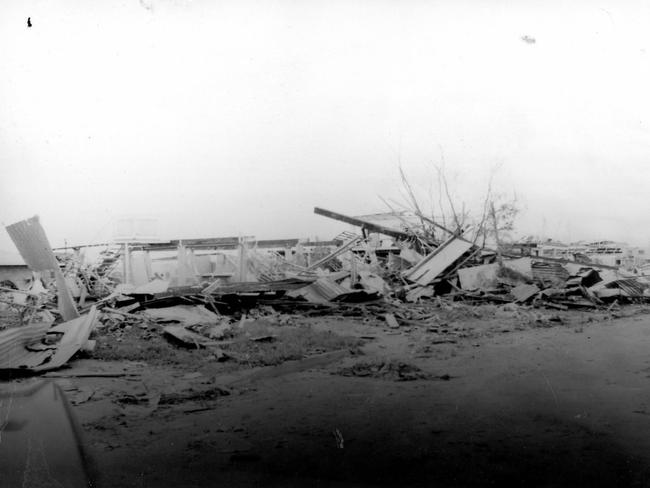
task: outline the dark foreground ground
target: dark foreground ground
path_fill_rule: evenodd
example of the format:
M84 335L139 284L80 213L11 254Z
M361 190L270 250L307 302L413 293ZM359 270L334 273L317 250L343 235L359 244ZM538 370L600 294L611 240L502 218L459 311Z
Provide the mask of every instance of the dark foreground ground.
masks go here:
M650 486L650 316L637 310L617 319L601 314L575 313L540 321L516 313L455 319L446 334L420 327L392 329L371 320L335 318L307 318L300 324L328 343L304 360L279 361L277 366L256 367L215 361L207 351L184 351L145 330L126 331L116 343L114 334L102 337L94 358L74 361L71 368L48 375L64 394L79 428L94 487L320 486L422 486L435 487L498 486L579 487ZM62 486L50 465L49 476L25 475L33 461L24 466L20 486ZM11 436L7 431L0 442L0 454L8 455ZM44 378L14 381L3 386L28 385ZM160 356L145 362L140 358L153 352Z

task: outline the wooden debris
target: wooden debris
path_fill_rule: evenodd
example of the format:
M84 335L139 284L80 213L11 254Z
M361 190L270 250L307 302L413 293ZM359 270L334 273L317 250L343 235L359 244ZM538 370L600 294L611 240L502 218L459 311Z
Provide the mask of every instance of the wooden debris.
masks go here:
M386 313L384 316L385 321L390 328L399 328L400 326L397 320L393 314L391 313Z
M405 278L422 286L428 285L465 254L469 250L473 247L473 244L455 236L452 236L421 261L404 273Z

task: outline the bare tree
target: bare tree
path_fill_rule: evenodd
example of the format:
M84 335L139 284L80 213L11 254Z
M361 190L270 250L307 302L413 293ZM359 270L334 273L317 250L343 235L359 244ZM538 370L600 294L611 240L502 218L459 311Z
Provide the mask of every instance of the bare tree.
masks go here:
M464 233L468 234L473 243L485 247L488 242L493 242L499 250L499 241L514 229L514 222L520 210L520 205L515 194L510 198L503 194L496 194L493 189L494 179L500 167L496 166L491 168L484 195L480 209L473 210L467 206L466 202L455 197L445 169L444 156L442 156L442 164L433 164L434 170L434 184L429 185L429 198L432 203L430 215L424 215L423 208L414 188L400 163L399 171L406 202L406 205L385 202L392 211L395 205L410 210L418 216L422 226L421 231L429 237L439 237L435 230L444 230L446 234L458 235ZM434 200L437 200L440 214L435 214ZM432 189L437 186L437 191L434 196Z

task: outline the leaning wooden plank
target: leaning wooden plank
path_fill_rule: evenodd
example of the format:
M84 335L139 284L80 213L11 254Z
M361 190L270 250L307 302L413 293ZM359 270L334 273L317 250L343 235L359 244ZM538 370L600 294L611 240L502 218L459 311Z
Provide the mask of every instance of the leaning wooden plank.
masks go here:
M72 297L50 245L44 230L40 223L38 215L5 227L7 231L27 265L34 271L40 272L45 271L53 271L55 275L58 294L58 304L62 317L66 320L71 320L79 316Z
M426 286L432 282L442 273L459 259L470 249L473 247L473 243L452 236L433 252L427 256L421 261L404 273L405 278L422 286Z
M476 259L480 255L481 251L478 247L474 246L471 252L467 252L462 259L455 262L454 266L449 268L445 271L444 275L439 277L441 279L448 279L452 278L454 274L457 274L460 269L464 268L467 263Z

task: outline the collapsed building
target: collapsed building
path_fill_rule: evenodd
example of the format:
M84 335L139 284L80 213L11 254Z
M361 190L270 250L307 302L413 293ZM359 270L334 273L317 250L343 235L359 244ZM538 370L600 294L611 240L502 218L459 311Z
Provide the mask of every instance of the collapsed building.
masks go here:
M98 259L88 263L84 258L84 249L97 244L65 249L52 249L37 216L6 227L29 270L30 279L0 290L0 348L3 352L0 370L34 373L63 366L79 350L93 351L92 333L96 326L154 320L161 324L161 333L194 347L219 347L219 358L227 357L218 340L243 312L257 306L276 309L341 313L360 306L394 328L428 316L423 309L458 302L471 305L492 303L531 308L570 309L610 309L626 302L646 302L650 297L650 279L630 273L621 260L614 265L598 261L593 256L624 255L622 248L598 242L581 247L560 246L555 243L524 242L509 246L481 247L460 229L451 231L438 223L403 213L355 217L316 207L314 213L352 226L355 231L345 231L329 241L287 240L258 240L253 237L216 237L162 241L153 238L150 232L129 229L117 241L102 244Z

